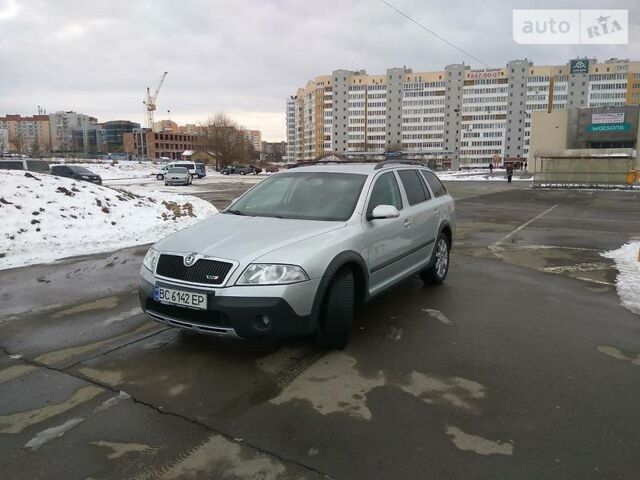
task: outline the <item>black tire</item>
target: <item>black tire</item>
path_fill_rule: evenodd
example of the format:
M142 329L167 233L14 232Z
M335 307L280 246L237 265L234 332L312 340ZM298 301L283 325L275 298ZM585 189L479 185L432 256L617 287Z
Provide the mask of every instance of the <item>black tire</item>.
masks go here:
M245 171L241 171L240 174L241 175L246 175L246 172Z
M168 186L168 184L169 183L165 182L165 186Z
M449 256L450 252L450 241L447 235L440 233L437 238L434 247L430 267L420 272L419 275L425 284L442 284L446 278L448 272L450 260Z
M164 175L162 174L157 174L156 177L157 180L162 180L164 179Z
M316 331L317 342L322 348L330 350L345 348L348 342L355 311L355 283L353 273L350 269L346 268L339 271L332 280L325 295Z

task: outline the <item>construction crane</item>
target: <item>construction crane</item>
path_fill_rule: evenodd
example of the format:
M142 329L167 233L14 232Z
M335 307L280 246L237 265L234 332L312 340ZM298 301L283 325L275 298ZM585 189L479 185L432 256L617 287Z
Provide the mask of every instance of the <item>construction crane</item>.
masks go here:
M146 105L147 115L147 125L149 129L153 129L154 119L154 113L156 109L156 101L159 94L161 88L166 77L168 72L164 72L158 83L153 95L151 95L150 87L147 87L146 99L142 102Z

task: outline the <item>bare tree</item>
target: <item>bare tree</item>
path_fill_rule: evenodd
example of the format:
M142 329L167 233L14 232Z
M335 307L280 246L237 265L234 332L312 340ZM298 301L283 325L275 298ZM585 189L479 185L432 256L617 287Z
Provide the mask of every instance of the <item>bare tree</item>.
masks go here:
M249 142L244 131L237 123L232 120L224 113L218 113L214 117L209 119L203 126L207 149L215 155L217 169L222 168L233 163L246 163L249 157Z
M24 137L22 133L18 131L16 131L9 134L9 146L13 145L16 153L22 153L25 147L24 142Z

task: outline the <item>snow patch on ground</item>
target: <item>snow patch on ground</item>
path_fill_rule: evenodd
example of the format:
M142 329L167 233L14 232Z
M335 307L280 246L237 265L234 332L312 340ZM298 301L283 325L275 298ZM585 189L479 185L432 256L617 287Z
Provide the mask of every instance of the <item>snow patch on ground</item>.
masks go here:
M613 259L619 272L617 277L616 284L617 291L623 306L635 313L640 314L640 263L639 259L640 245L640 241L632 241L613 251L606 252L601 255L607 258Z
M77 166L84 167L101 176L103 180L131 179L150 178L155 176L167 162L135 161L119 161L117 162L97 160L82 162L75 161L71 162L59 161L53 160L51 164L62 164L66 163ZM211 175L216 176L221 174L211 167L207 167L207 176Z
M436 172L439 178L444 181L501 181L505 182L507 181L505 169L494 169L491 175L488 169L472 169L470 170ZM521 171L516 171L512 177L512 181L532 181L532 176L528 173L524 173Z
M111 251L135 245L152 243L167 235L192 225L206 217L217 213L217 209L208 202L193 196L154 192L145 196L80 181L52 176L47 174L33 174L20 171L1 171L0 179L0 270L39 263L50 262L65 257Z

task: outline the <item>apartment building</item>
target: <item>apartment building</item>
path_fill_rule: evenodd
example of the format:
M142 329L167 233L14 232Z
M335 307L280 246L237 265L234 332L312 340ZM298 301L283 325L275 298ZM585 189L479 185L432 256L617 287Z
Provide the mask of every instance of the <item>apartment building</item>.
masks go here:
M82 130L87 130L92 126L98 123L96 118L83 114L72 111L59 111L48 115L50 128L51 146L51 151L56 152L63 152L73 150L73 131Z
M550 111L583 107L614 107L640 104L640 62L613 58L604 62L584 58L571 60L564 65L538 66L527 59L512 60L502 68L472 69L463 63L448 65L441 71L417 72L405 67L387 69L385 75L369 75L363 70L338 70L315 78L286 99L287 158L296 161L310 160L328 153L350 156L379 155L385 152L399 152L412 158L434 159L455 169L485 166L490 162L499 164L528 157L532 112L542 110Z
M262 148L262 135L260 130L246 130L245 132L247 139L253 147L255 152L261 152Z
M51 149L51 142L50 121L48 115L41 115L25 116L14 114L0 117L0 130L6 130L6 144L3 148L7 151L22 153L30 153L48 151Z

